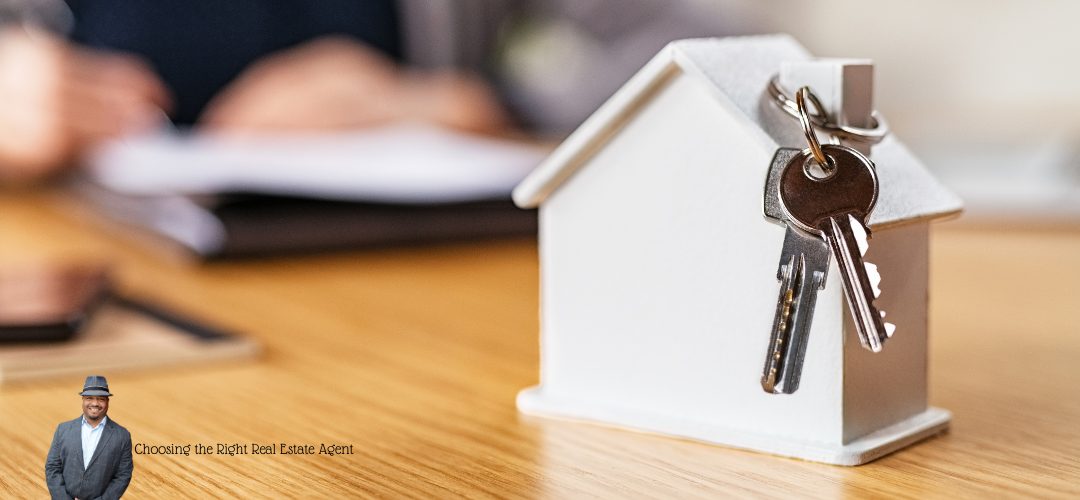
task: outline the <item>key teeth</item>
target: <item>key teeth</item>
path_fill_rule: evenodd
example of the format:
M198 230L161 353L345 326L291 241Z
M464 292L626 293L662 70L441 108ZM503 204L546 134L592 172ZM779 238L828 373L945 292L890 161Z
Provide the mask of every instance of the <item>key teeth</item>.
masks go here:
M863 262L873 291L873 297L875 300L880 298L882 292L880 288L881 276L877 265L870 262ZM891 338L896 328L895 324L884 322L887 313L884 310L878 309L879 315L883 321L883 325L885 329L886 338Z
M869 246L870 230L861 220L853 215L849 214L848 217L850 226L861 256L865 256Z
M870 284L873 291L873 296L875 299L881 297L881 291L880 287L881 277L877 265L869 262L864 262L866 273L870 281Z
M886 315L886 311L878 309L878 311L883 324L884 329L885 333L885 339L891 339L896 329L896 325L892 323L885 321Z
M856 217L849 215L849 221L861 256L865 257L869 247L868 241L871 236L871 230ZM877 265L864 259L864 267L871 286L874 301L880 297L882 293L880 285L882 279ZM885 330L886 339L891 338L896 328L894 324L883 321L883 326ZM885 311L878 309L882 321L886 315Z

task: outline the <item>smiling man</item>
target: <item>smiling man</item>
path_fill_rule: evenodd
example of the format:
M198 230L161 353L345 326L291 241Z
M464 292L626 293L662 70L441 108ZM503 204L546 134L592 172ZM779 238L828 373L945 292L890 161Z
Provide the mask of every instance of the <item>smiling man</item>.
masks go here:
M131 479L133 468L131 437L127 430L107 417L110 393L105 377L97 375L87 377L81 394L83 415L78 418L59 424L53 438L45 466L47 486L53 499L118 499L125 491Z

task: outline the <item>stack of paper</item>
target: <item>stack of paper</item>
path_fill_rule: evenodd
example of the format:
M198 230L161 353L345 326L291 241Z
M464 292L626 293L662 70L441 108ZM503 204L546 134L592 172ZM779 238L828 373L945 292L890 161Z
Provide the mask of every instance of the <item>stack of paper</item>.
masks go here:
M179 243L203 257L231 256L388 245L535 233L535 214L516 209L509 200L512 189L547 153L535 146L421 126L396 126L387 128L329 134L266 136L214 136L168 132L129 138L105 146L89 157L86 180L76 184L77 193L111 218L144 228Z
M220 136L161 134L130 138L105 146L90 158L89 167L93 180L111 189L134 194L215 194L225 192L260 193L356 201L402 203L442 203L508 197L511 190L546 154L542 149L514 142L485 138L425 126L398 126L381 129L301 136Z

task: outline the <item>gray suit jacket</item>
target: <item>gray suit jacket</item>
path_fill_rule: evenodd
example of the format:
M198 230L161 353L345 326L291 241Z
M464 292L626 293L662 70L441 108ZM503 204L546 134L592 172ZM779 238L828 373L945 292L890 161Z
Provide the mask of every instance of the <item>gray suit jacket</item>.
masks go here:
M52 498L69 500L76 497L80 499L119 499L126 489L131 479L133 468L131 434L111 419L107 420L100 439L87 468L84 471L81 432L82 415L76 419L59 424L53 438L45 465L46 481Z

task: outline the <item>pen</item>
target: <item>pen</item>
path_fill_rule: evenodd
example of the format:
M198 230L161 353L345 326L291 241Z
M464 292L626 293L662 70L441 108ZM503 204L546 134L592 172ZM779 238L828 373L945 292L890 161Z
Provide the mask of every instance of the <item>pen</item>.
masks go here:
M231 334L209 326L195 322L157 305L113 294L110 298L114 304L129 310L140 313L176 328L188 332L202 340L210 341L231 338Z

